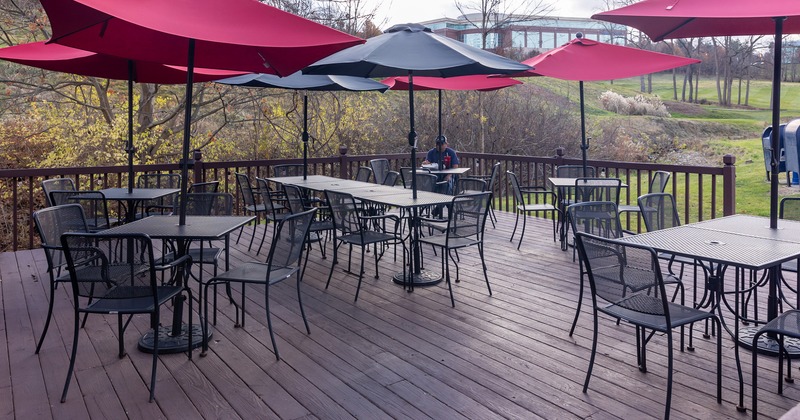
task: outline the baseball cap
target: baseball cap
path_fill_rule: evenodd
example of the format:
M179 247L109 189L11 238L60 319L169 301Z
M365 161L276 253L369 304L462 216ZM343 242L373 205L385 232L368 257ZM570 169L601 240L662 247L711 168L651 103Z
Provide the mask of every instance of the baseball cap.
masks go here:
M445 136L439 136L438 138L437 136L436 143L437 145L442 144L446 144L447 142L447 140Z

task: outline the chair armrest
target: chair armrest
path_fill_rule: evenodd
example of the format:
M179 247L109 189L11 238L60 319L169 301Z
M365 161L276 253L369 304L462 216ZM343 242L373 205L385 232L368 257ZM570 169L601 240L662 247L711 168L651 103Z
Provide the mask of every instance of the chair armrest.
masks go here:
M161 264L157 264L154 268L158 271L162 271L192 264L192 259L190 255L185 255L179 258L167 261L161 261Z

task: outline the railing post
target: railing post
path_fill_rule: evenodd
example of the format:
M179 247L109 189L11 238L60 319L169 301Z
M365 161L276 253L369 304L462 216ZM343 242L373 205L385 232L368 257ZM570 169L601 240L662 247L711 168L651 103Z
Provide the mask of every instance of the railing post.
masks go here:
M342 179L350 179L349 168L346 157L347 157L348 147L345 145L340 145L339 149L340 157L339 155L340 167L340 172L339 177Z
M202 157L202 152L199 148L193 151L194 167L192 168L193 174L193 183L199 183L203 182L203 177L204 171Z
M736 176L735 165L736 157L732 155L728 154L723 156L723 161L724 165L723 170L723 214L726 216L736 214Z
M563 165L565 150L563 147L558 147L556 150L556 157L555 164L554 168L550 168L554 176L555 174L555 168L556 168Z

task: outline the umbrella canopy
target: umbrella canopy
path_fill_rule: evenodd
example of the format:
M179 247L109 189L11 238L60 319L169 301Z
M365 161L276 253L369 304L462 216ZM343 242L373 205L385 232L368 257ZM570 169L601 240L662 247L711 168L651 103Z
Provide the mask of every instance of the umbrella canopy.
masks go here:
M469 75L449 78L431 77L422 76L413 79L415 89L420 90L438 90L438 135L437 140L444 137L442 127L442 90L460 90L493 91L523 83L512 78L504 78L490 77L486 75ZM384 79L380 82L387 85L393 90L410 90L409 78L405 76Z
M515 77L536 76L546 76L566 80L579 81L579 91L581 126L581 148L584 173L587 167L587 155L589 146L586 138L584 93L583 82L620 79L658 72L700 62L699 60L628 47L604 43L583 38L580 32L575 39L557 48L522 62L536 68L521 74L511 75Z
M800 2L793 0L704 0L700 1L656 0L647 0L614 10L595 14L592 18L634 27L645 33L654 41L677 38L716 36L767 35L775 34L775 49L773 57L782 57L782 35L785 33L800 34ZM780 89L781 63L778 59L774 64L772 100L772 132L771 145L772 151L770 205L770 228L777 228L778 214L778 162L780 114Z
M321 60L303 70L304 74L334 74L364 77L374 77L409 76L409 90L410 128L408 139L411 150L411 164L413 173L416 167L416 133L414 127L414 104L413 100L414 76L448 77L481 74L517 73L530 69L530 67L517 62L433 33L430 29L418 24L402 24L393 26L380 35L369 39L366 43L348 48ZM416 198L416 180L412 172L412 195Z
M54 42L91 51L133 59L188 67L181 173L180 225L185 224L188 179L193 72L195 66L202 67L288 75L321 58L347 47L363 43L361 39L253 0L121 0L117 1L97 0L41 0L52 26Z
M292 90L315 91L378 91L383 92L390 87L370 79L350 76L318 75L306 75L299 72L283 78L274 75L264 74L249 74L218 80L217 82L222 84L252 87L288 89ZM304 179L307 179L307 150L309 136L307 126L307 93L303 94L303 130L302 134L303 148Z
M128 136L126 148L129 170L128 189L132 191L134 179L133 158L135 151L133 144L132 82L170 84L186 83L186 68L143 61L135 61L108 55L91 52L57 44L48 44L44 42L34 42L0 49L0 59L42 69L85 76L128 81ZM239 72L197 68L195 72L195 82L208 81L240 74Z

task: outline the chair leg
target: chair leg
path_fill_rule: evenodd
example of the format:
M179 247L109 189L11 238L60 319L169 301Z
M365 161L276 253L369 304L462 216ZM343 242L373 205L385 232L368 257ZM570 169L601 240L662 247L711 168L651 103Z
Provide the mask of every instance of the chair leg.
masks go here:
M666 335L667 333L667 348L668 358L667 393L665 407L665 414L664 418L667 419L669 418L671 403L672 392L673 376L673 349L672 336L671 329L668 329Z
M265 241L267 232L269 225L269 219L265 217L265 221L264 232L263 231L261 242L257 251L257 255L260 255L260 251L261 251ZM277 220L274 224L277 226Z
M579 317L582 304L584 289L584 276L583 263L581 260L579 263L579 294L578 298L576 311L569 334L570 338L572 336L576 327L577 323Z
M150 385L149 402L153 403L154 398L158 360L158 356L159 344L157 329L157 321L154 332L155 336L153 343L152 359L151 378ZM154 316L157 320L159 317L159 312L157 307ZM191 353L191 344L189 350Z
M259 224L260 219L257 213L256 214L256 218L253 231L252 233L250 242L248 248L248 252L250 252L253 244L257 229L260 223Z
M333 245L333 255L331 267L328 278L326 282L325 289L327 289L330 283L334 269L337 263L337 259L339 244L336 243L336 238L334 238Z
M449 258L449 253L447 249L443 248L442 251L443 264L445 265L445 277L449 292L451 301L451 307L455 307L454 297L452 288L452 284L450 276L449 262L445 262Z
M298 301L303 321L308 334L310 334L310 329L307 320L302 302L302 298L300 289L301 277L298 273L297 284L297 289Z
M357 301L364 273L364 263L366 250L367 246L363 245L365 246L361 246L361 264L359 272L357 288L355 295L354 302ZM377 264L376 266L376 271L377 269Z
M77 350L78 343L79 333L80 316L76 308L74 322L74 327L73 344L70 358L70 362L66 379L64 387L62 392L61 403L65 402L72 376L74 368Z
M280 358L273 331L271 320L270 310L269 303L269 290L270 286L267 283L265 290L265 305L266 315L270 337L272 345L276 358L276 360L280 360Z
M515 225L511 235L510 242L514 242L513 241L518 224L520 213L518 209L516 212L516 216Z
M52 316L53 309L54 303L55 283L51 278L50 285L50 291L49 300L48 311L44 327L36 347L35 354L38 354L40 350L49 327Z
M492 293L488 277L488 271L485 262L483 247L483 243L479 244L478 243L479 252L482 264L483 271L488 291L491 297Z
M117 317L118 319L118 328L119 334L118 341L118 356L121 360L125 355L124 344L123 335L124 337L123 319L123 315L119 313ZM157 323L153 326L154 330L154 334L156 338L158 337L158 327ZM157 338L155 341L158 341Z
M519 250L521 246L521 243L524 237L524 235L526 228L526 224L527 214L523 214L523 225L517 249Z
M583 388L583 393L587 392L592 372L596 354L598 338L598 317L597 310L598 309L594 308L593 327L593 333L592 348L589 363L585 380Z

